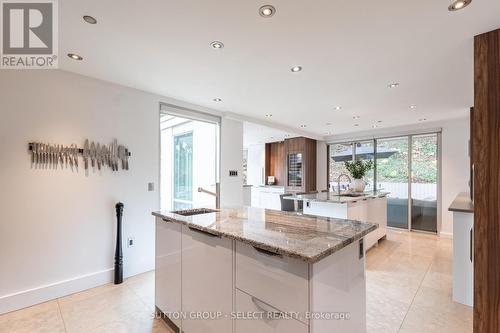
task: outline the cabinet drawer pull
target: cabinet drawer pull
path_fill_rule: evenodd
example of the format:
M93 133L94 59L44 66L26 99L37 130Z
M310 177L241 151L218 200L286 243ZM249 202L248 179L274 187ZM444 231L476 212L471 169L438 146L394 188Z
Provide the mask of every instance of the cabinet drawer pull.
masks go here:
M258 252L269 256L280 257L281 259L282 255L281 254L268 250L263 249L253 246L253 248Z
M208 236L216 238L221 238L221 236L219 235L214 234L207 231L202 230L192 227L190 227L188 226L189 229L194 232L202 234Z
M472 263L473 259L473 228L471 228L470 231L470 247L469 252L470 260Z
M252 301L257 307L259 309L267 314L268 314L267 319L280 318L282 314L283 313L270 305L252 296L251 299Z

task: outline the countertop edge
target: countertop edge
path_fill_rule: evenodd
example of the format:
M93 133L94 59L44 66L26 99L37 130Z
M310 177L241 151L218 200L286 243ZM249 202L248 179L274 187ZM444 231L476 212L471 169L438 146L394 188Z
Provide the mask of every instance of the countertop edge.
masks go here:
M237 240L250 245L261 249L270 251L292 258L299 259L307 263L312 264L316 263L342 249L367 235L378 228L378 224L374 224L368 229L350 238L346 238L341 244L324 251L313 257L307 257L294 252L292 252L264 243L252 240L238 236L220 232L219 231L204 227L197 224L191 223L180 216L179 218L174 218L164 215L159 212L152 212L152 215L156 217L161 218L167 223L171 222L174 223L179 223L192 228L218 236Z
M448 211L454 212L469 213L474 213L474 206L469 194L470 193L463 192L459 193L449 206Z

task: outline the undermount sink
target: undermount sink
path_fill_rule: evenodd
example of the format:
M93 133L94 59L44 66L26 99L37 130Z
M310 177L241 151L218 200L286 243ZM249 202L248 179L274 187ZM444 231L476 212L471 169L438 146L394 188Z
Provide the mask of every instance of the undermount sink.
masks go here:
M212 213L218 212L218 211L214 209L204 208L196 208L194 209L188 209L182 210L172 211L172 213L184 216L190 216L203 214Z
M344 194L340 194L340 196L349 197L358 197L365 196L365 194L363 193L342 193Z

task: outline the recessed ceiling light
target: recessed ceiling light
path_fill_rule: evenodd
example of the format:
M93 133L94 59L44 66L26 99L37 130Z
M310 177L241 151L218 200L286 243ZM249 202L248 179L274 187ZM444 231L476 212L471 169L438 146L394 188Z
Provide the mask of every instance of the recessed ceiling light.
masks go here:
M372 128L376 128L379 126L376 124L374 124L373 123Z
M399 86L399 83L395 82L393 83L391 83L387 86L390 88L395 88Z
M294 72L299 72L303 69L302 68L301 66L295 66L291 68L291 71Z
M212 43L210 44L212 48L217 49L221 49L225 46L224 45L222 42L218 41L212 41L214 42L210 42Z
M415 105L410 105L410 107L408 108L412 109L416 109L417 106Z
M220 102L223 100L219 98L214 98L213 101L216 102Z
M327 121L326 126L331 126L333 124L329 122L328 123Z
M83 56L82 58L80 55L73 53L68 53L68 57L72 58L71 59L80 61L83 60Z
M424 118L420 118L422 119L419 119L419 122L425 121L428 119Z
M267 114L264 116L268 118L272 117L272 114Z
M284 137L290 137L290 134L285 134Z
M308 126L304 124L303 124L299 126L302 128L306 128Z
M472 1L473 0L455 0L449 5L448 10L451 11L456 11L461 9L469 5Z
M335 105L334 110L341 110L342 108L342 106L336 106Z
M275 14L276 10L274 6L270 5L264 5L259 8L259 12L260 16L268 18L268 17L272 17Z
M380 120L378 120L377 123L382 123L382 121Z
M353 116L354 121L355 120L360 119L360 116L354 115L356 116Z
M271 135L270 139L274 139L273 135L272 137Z
M91 24L97 24L97 20L93 17L88 15L84 15L86 16L83 16L83 20L88 23Z
M330 135L333 133L330 131L328 131L323 133L326 135Z
M359 124L354 124L355 127L359 127Z

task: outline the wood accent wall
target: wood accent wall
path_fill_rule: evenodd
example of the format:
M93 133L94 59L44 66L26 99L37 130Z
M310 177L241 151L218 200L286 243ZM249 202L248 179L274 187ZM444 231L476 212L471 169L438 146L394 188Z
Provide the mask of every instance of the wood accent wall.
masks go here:
M265 148L265 182L267 186L267 176L276 176L276 184L274 185L285 186L286 184L285 180L286 164L285 146L284 142L275 142L271 143L266 143Z
M473 136L474 187L474 333L489 333L500 332L500 29L486 33L474 37L474 89Z
M303 183L301 187L289 187L287 183L287 170L285 167L285 184L287 192L308 192L316 190L316 174L317 152L317 144L316 140L303 137L298 137L285 140L285 166L287 163L287 158L289 153L302 153L303 157Z

